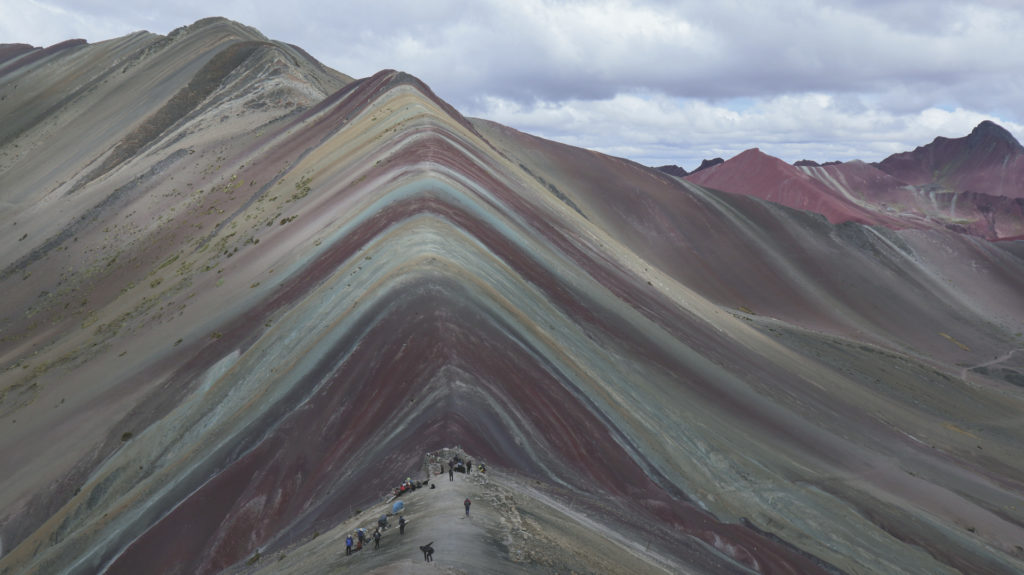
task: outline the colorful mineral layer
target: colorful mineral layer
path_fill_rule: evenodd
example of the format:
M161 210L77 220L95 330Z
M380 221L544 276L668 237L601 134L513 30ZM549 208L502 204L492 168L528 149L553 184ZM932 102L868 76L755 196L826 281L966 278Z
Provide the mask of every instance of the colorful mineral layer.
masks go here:
M683 177L462 116L411 75L389 70L358 80L326 68L303 51L234 22L214 17L162 36L145 32L94 44L74 40L49 48L4 44L0 52L0 574L109 573L522 573L1007 574L1024 572L1024 248L1014 219L1024 194L1013 145L995 125L881 163L791 166L755 150ZM409 478L424 486L404 496L405 535L387 528L380 548L345 554L344 538L392 510L392 489ZM438 453L460 453L487 471L437 476ZM419 548L429 541L437 552L428 564Z

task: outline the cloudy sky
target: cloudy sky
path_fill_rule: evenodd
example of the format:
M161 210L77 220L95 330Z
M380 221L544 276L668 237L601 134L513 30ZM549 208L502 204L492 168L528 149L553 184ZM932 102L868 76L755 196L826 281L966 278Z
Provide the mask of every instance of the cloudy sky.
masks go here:
M195 0L0 0L0 41L46 46L71 37L96 42L143 29L162 34L206 16L221 15L257 28L270 38L299 45L330 67L359 78L387 67L414 73L466 115L484 117L542 136L655 165L674 163L692 170L704 157L730 157L752 146L786 160L875 160L928 143L936 136L961 137L984 119L995 120L1021 140L1024 132L1024 2L1017 0L514 0L227 0L215 2Z

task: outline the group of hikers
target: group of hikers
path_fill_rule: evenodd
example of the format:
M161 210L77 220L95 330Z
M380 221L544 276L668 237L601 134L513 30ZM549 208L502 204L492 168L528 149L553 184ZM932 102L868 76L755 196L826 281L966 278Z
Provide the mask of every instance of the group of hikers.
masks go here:
M461 473L466 473L467 471L472 469L472 461L464 462L461 458L456 456L448 460L448 475L450 481L454 481L454 473L457 471ZM444 464L441 465L442 473L444 472Z
M352 533L347 535L345 541L346 549L345 554L350 556L353 552L362 550L364 545L372 539L374 549L379 549L384 531L390 527L388 519L389 514L382 514L378 519L377 525L372 534L368 536L366 528L358 528ZM449 458L447 462L447 469L450 481L454 481L454 475L456 471L469 474L473 469L472 461L458 455ZM427 480L423 481L407 479L393 489L391 500L420 488L436 488ZM403 514L397 512L404 509L404 503L400 500L395 502L393 510L398 516L399 535L404 535L405 529L408 522ZM433 540L429 543L420 547L425 561L429 562L433 561ZM469 518L471 501L468 497L464 500L465 516ZM439 474L443 474L446 469L444 460L441 458ZM484 465L480 463L478 472L482 474L487 471ZM428 474L434 473L432 463L428 468ZM433 462L437 463L438 458L434 457Z
M346 555L351 555L353 551L358 551L362 549L367 540L366 529L362 528L358 528L353 534L349 534L346 538ZM370 538L374 543L374 549L379 549L383 531L387 529L390 525L386 514L378 518L378 524ZM408 522L403 515L399 515L398 522L400 535L404 535L405 528Z
M448 475L450 481L454 481L454 473L458 472L461 473L471 474L473 470L472 460L464 459L458 456L448 459ZM485 465L481 463L478 470L482 474L486 473L486 469ZM443 474L445 470L445 466L443 462L441 464L441 474Z
M400 496L408 492L427 486L428 482L419 480L413 481L408 477L406 480L392 490L392 494L396 497Z

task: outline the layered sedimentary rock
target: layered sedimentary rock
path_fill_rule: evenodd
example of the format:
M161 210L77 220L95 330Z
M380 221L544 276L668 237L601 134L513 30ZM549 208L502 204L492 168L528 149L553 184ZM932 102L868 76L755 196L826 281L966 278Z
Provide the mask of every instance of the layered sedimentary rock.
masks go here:
M805 159L790 165L755 149L747 150L714 169L701 168L685 177L688 181L730 193L748 195L798 209L822 214L833 223L856 222L898 229L939 227L992 240L1024 238L1024 149L1009 132L990 121L984 121L967 136L954 139L940 138L911 152L895 154L875 165L860 161L819 163Z
M0 165L3 181L0 347L0 573L211 573L262 567L254 558L287 549L344 524L354 510L378 503L393 482L419 471L423 453L456 444L511 480L502 488L578 510L576 526L560 533L568 550L541 565L514 553L511 531L486 551L491 572L576 571L742 573L1014 573L1024 568L1021 441L1024 262L1015 243L996 244L936 227L898 229L841 223L753 198L717 192L617 158L542 140L490 122L466 119L413 77L393 70L355 81L243 26L216 18L161 36L144 33L96 44L80 44L25 61L35 50L3 50ZM585 543L594 539L636 550L598 568ZM346 568L336 549L301 558L323 572ZM454 556L452 568L480 569Z
M687 176L687 180L700 185L735 193L741 193L798 209L823 214L833 223L854 222L900 228L900 222L881 214L874 213L869 207L860 205L849 195L834 189L798 168L766 154L755 148L744 152L719 165L701 170Z

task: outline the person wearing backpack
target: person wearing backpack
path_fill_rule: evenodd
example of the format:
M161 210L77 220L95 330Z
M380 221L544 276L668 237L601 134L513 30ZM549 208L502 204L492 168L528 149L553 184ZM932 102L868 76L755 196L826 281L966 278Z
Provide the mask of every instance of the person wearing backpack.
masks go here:
M465 513L468 518L469 515L471 503L470 498L466 498L464 502L465 509Z
M433 541L423 546L420 546L420 550L424 553L424 559L427 563L432 561L432 556L434 552L432 545Z

